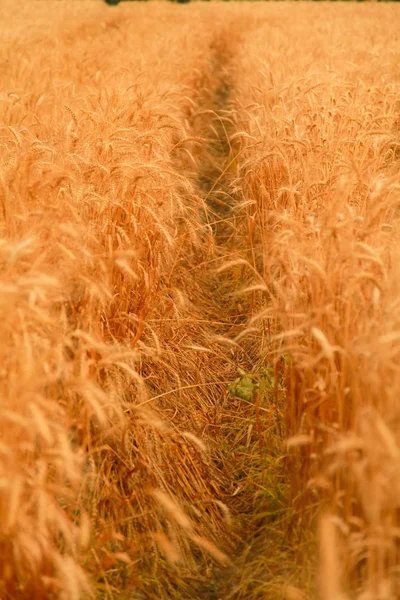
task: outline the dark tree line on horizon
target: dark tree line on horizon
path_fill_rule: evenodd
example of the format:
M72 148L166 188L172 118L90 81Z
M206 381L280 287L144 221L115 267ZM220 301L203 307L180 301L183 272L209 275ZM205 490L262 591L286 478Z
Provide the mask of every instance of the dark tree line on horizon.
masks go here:
M148 1L146 0L105 0L105 1L108 5L113 6L117 5L121 2L140 1ZM342 1L347 2L355 1L356 2L367 2L372 0L330 0L328 1L338 2ZM191 1L189 0L170 0L171 2L178 3L187 3ZM400 0L376 0L374 1L381 2L400 2ZM281 1L279 0L270 0L273 1ZM315 1L322 1L320 0L312 0ZM210 1L208 0L202 0L205 1ZM224 1L228 1L230 0L226 0ZM284 1L286 0L281 0Z

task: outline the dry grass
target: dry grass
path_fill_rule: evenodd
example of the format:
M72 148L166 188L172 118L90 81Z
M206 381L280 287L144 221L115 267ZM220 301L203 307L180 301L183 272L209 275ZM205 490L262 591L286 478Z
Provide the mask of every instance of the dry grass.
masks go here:
M301 4L177 6L162 3L126 4L111 9L99 2L74 3L28 2L16 7L7 0L1 6L9 26L0 32L1 113L0 142L0 394L0 596L6 600L40 598L283 598L295 600L315 596L314 549L319 535L319 597L330 600L341 597L388 600L399 596L399 418L397 405L399 341L400 78L397 6Z

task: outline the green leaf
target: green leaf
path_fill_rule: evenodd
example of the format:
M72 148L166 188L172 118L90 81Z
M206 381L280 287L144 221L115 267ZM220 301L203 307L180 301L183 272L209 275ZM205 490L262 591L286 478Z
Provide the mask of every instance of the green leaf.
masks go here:
M259 384L253 380L252 376L244 371L243 369L238 368L238 372L241 376L228 386L228 390L233 397L237 397L247 401L252 401L254 394L255 390L259 387Z

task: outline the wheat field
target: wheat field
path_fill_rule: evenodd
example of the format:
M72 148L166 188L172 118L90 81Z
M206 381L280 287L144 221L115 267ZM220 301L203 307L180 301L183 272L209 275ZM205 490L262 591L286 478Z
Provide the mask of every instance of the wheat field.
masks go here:
M0 259L0 599L261 600L394 600L400 596L400 246L400 7L387 3L193 3L183 6L167 2L123 3L111 8L101 1L3 0L0 36Z

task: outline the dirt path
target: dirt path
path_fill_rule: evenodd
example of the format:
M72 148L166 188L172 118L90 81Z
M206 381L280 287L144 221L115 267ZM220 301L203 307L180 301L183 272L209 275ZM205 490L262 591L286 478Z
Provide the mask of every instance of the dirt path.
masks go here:
M227 26L215 38L210 48L210 79L214 86L203 90L197 101L197 108L190 120L193 135L205 138L209 141L200 152L200 158L198 162L197 185L207 205L205 218L213 229L217 254L222 262L236 253L235 242L233 175L231 167L233 155L230 139L234 132L232 92L234 58L240 47L240 38L232 38L232 29ZM248 476L244 462L243 443L245 437L248 451L252 442L249 406L231 397L224 409L224 416L220 425L222 438L214 452L214 459L230 481L224 500L234 519L232 534L236 540L232 563L229 567L214 566L207 575L194 582L193 598L212 600L241 598L242 578L245 573L244 563L249 552L249 539L252 534L249 527L254 518L252 498L254 491L245 480ZM233 280L229 273L211 274L206 292L212 298L215 314L219 315L218 321L224 325L213 326L213 334L232 339L244 326L246 320L239 299L232 299L232 293L244 284L242 280ZM254 372L256 359L237 347L226 346L226 361L230 366L233 380L238 366L249 372ZM237 459L232 451L232 442L240 449ZM250 406L250 413L254 412Z
M231 65L239 46L239 40L229 40L229 31L227 27L214 41L210 48L211 58L210 80L215 82L213 87L204 91L203 96L199 98L199 109L192 119L192 129L210 140L203 151L197 176L197 184L207 205L207 219L213 230L218 254L222 259L231 252L232 226L232 215L234 200L231 190L230 172L229 167L232 157L230 138L234 131L234 125L232 120L233 108L231 101L232 78ZM210 279L210 291L220 322L226 324L215 328L215 334L229 338L238 333L237 325L243 321L236 307L228 296L232 290L232 283L224 274ZM217 600L228 597L233 598L234 589L237 582L238 574L234 559L231 567L220 567L214 566L207 581L202 581L197 590L198 597L207 600ZM227 362L231 364L232 372L240 360L237 349L234 353L228 346L226 353ZM228 462L222 451L219 462L222 470L227 470ZM242 538L242 533L239 526L236 533Z
M230 482L225 501L234 518L232 534L236 542L230 567L215 567L198 584L193 597L206 600L231 600L284 598L286 583L301 581L300 568L296 563L286 535L291 520L285 500L286 481L279 461L282 451L282 414L271 409L272 401L284 401L283 393L277 399L273 376L273 368L260 364L257 343L242 347L226 347L226 360L231 366L233 379L237 374L238 368L252 377L260 388L250 401L231 396L225 405L219 438L218 463ZM197 176L199 188L208 206L207 219L213 229L217 251L222 263L240 255L240 241L235 222L235 203L243 199L235 198L233 165L236 159L229 139L235 133L234 78L235 55L240 51L240 37L233 38L232 32L241 28L227 26L215 39L211 47L211 79L214 83L213 87L205 91L198 101L198 111L192 116L192 128L195 135L205 136L209 141L202 154ZM232 339L244 328L249 314L245 299L232 295L246 284L243 277L235 279L229 271L209 277L209 289L219 321L225 325L214 326L214 334Z

